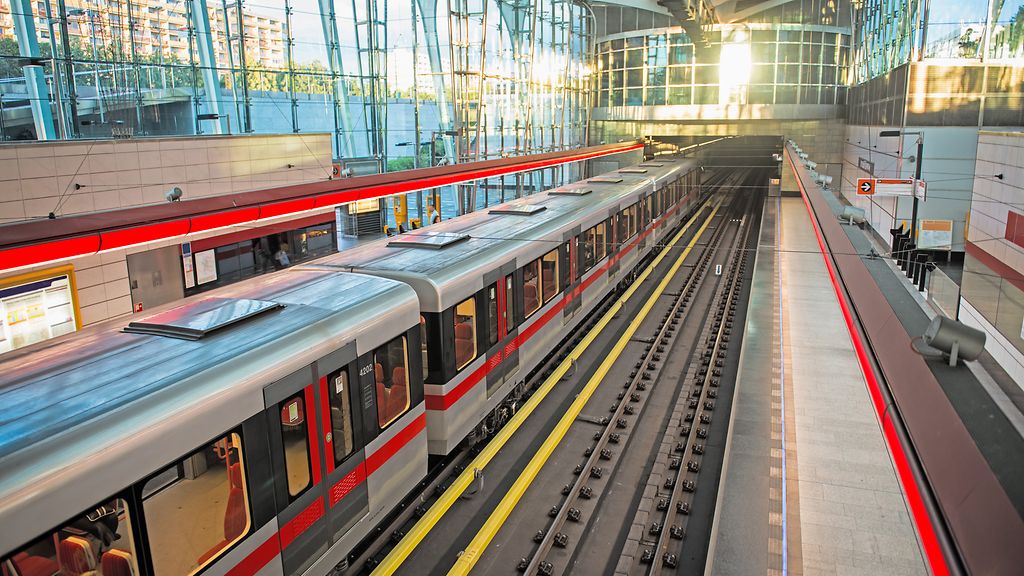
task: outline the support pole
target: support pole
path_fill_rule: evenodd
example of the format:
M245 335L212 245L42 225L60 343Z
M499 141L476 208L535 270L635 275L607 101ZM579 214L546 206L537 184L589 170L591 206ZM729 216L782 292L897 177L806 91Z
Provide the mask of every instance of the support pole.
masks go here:
M220 88L216 70L216 62L213 44L207 4L206 0L193 0L191 11L195 33L195 43L201 66L201 72L205 93L202 102L208 113L217 115L217 119L213 120L215 133L220 134L227 134L226 123L226 118L222 112L220 101Z
M22 67L26 82L37 140L52 140L58 138L50 104L43 65L33 64ZM12 14L19 51L22 57L39 61L41 57L33 16L33 6L31 0L11 0Z
M334 9L334 4L332 0L318 0L319 9L324 39L328 54L328 61L333 80L334 97L335 101L334 110L336 131L340 131L335 138L338 155L344 157L351 157L355 156L353 137L353 129L350 116L348 90L344 77L344 69L340 52L340 43Z

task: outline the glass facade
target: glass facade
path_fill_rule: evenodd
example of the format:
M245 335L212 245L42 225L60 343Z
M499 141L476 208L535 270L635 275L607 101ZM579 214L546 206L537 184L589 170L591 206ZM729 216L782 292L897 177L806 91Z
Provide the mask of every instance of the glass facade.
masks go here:
M870 0L856 6L855 11L857 51L855 57L855 82L860 83L887 73L904 63L929 59L980 61L1011 61L1024 59L1024 0L935 0L925 3L920 0Z
M0 0L0 134L4 140L242 133L332 132L335 157L372 159L383 170L403 169L445 161L458 162L582 146L588 117L591 33L589 16L581 4L547 1L514 5L500 0L256 0L231 3L221 0Z
M639 35L623 34L601 39L597 46L598 83L596 106L601 107L622 106L769 104L813 104L842 105L846 103L846 89L849 61L849 34L837 27L777 24L752 24L748 25L716 25L710 35L711 47L696 51L693 41L679 28L648 30Z

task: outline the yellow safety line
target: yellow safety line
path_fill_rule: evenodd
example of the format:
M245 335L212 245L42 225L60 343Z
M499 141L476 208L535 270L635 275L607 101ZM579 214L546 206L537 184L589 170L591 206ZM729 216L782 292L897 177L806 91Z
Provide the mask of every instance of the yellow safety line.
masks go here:
M709 217L701 226L692 240L659 284L655 291L646 302L637 316L633 319L608 355L557 424L552 432L484 524L476 536L460 556L449 572L449 576L468 574L532 482L563 438L598 386L609 371L678 270L719 209L717 204Z
M558 366L522 407L483 449L397 545L372 572L372 576L389 575L394 574L402 564L437 523L473 482L476 470L485 468L492 459L567 372L575 361L591 344L619 310L668 253L667 249L662 251L637 279L606 313L597 324ZM697 216L709 202L707 202L689 220L665 248L673 247L696 220ZM715 205L713 211L686 249L685 257L713 217L720 204L720 200ZM682 258L672 270L677 270Z

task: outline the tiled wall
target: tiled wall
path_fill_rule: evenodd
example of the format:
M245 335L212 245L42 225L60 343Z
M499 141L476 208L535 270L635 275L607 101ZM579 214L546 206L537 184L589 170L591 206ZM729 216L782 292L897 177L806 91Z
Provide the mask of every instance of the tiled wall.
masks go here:
M910 227L913 203L911 197L880 196L866 197L856 195L857 178L914 178L916 166L908 158L917 154L916 135L903 136L903 151L899 151L900 137L880 137L879 133L892 127L849 125L846 129L846 140L844 149L841 191L844 197L854 205L864 209L869 223L884 239L889 240L889 229L903 221ZM937 219L953 221L953 252L962 252L965 227L970 206L971 191L976 159L979 155L976 150L976 128L952 127L907 127L911 131L924 132L924 159L922 177L928 184L927 200L919 202L918 219Z
M173 186L183 189L183 199L226 194L327 179L331 172L332 154L329 134L286 134L282 135L258 135L57 142L53 143L0 144L0 224L33 218L46 218L51 211L60 216L166 202L164 194Z
M993 132L983 131L978 135L978 154L974 182L974 194L972 203L968 240L1017 271L1024 271L1024 247L1007 238L1007 226L1011 212L1019 215L1024 214L1024 132ZM997 178L996 174L1002 174L1002 179Z
M165 202L164 194L172 185L183 188L184 199L226 194L326 179L330 174L332 160L330 138L327 134L115 140L0 145L0 224L31 218L45 218L50 211L65 215ZM127 255L181 243L185 238L176 238L70 260L76 281L82 326L132 313L133 307L129 289ZM246 226L238 226L188 236L192 240L238 232ZM275 225L307 214L265 220L261 225ZM18 271L19 274L48 268L44 265ZM322 208L309 214L331 212ZM74 191L74 182L84 186Z
M1024 247L1020 243L1024 219L1013 214L1024 215L1024 132L983 132L978 135L978 155L967 240L974 246L968 248L965 260L961 295L960 320L988 332L986 348L1015 380L1024 387Z

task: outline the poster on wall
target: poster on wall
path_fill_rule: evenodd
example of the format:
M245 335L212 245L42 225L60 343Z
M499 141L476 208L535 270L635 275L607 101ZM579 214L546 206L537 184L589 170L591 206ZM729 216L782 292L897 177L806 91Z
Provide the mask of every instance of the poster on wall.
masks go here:
M953 224L952 220L935 220L925 219L920 221L918 235L918 248L925 250L941 250L950 251L952 244Z
M194 254L195 264L196 283L201 285L210 282L215 281L217 276L215 250L211 250L200 252Z
M196 285L193 263L193 258L190 254L182 257L183 265L183 272L185 288L192 288Z
M50 276L44 273L26 281L4 285L0 284L0 353L12 350L75 331L78 326L77 314L72 294L73 288L70 277L70 268L65 268L58 275Z

